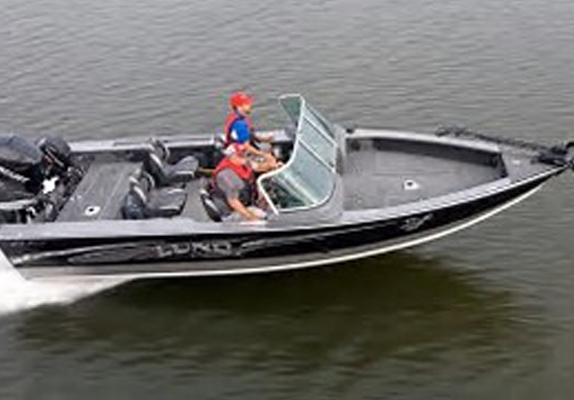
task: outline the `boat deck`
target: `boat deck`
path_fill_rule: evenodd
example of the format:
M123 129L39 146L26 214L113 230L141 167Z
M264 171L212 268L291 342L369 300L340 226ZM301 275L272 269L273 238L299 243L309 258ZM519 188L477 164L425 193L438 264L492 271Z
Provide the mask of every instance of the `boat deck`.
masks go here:
M443 195L467 189L499 179L506 174L501 160L491 154L455 149L445 158L444 147L441 151L430 146L406 146L402 144L390 142L382 144L374 141L362 141L358 149L349 148L345 170L345 209L349 210L383 208Z
M530 165L530 158L519 154L495 153L468 148L452 148L447 152L444 145L418 144L395 140L356 139L348 148L343 174L344 190L344 209L353 210L385 208L432 198L479 186L507 176L517 179L532 175L541 165ZM103 159L93 163L57 218L58 222L106 220L122 220L121 211L122 201L129 189L129 177L142 166L141 162ZM180 217L193 219L198 222L210 222L200 199L199 191L205 183L204 179L196 179L186 184L187 200Z
M181 216L186 218L190 218L198 222L210 222L211 220L207 214L203 205L201 201L199 193L201 188L205 185L204 179L197 179L187 183L185 187L187 194L187 200L184 208L182 212Z
M58 215L57 222L108 220L121 218L121 207L122 201L129 188L129 177L140 167L141 163L122 161L114 161L110 162L96 162L92 164L73 194Z
M60 212L57 219L58 222L69 222L73 221L82 222L100 220L113 220L122 219L121 210L123 200L129 189L129 177L142 167L141 162L117 161L95 161L91 166L71 197ZM184 208L180 216L200 222L206 222L210 221L200 200L199 192L204 183L204 179L197 179L187 183L184 187L187 194L187 200Z

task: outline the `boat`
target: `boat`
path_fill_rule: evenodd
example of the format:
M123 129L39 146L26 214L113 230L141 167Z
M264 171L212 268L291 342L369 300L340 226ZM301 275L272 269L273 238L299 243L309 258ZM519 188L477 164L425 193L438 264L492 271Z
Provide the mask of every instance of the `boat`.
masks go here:
M274 153L284 165L257 178L257 188L269 206L268 219L256 222L220 222L217 206L204 188L221 154L220 135L182 135L69 142L53 137L44 138L33 151L14 135L3 138L10 148L28 149L18 153L21 161L48 160L50 173L42 173L43 179L27 197L0 200L0 257L26 279L68 277L137 279L194 276L236 275L292 270L345 262L420 245L468 228L518 203L535 193L550 179L572 168L572 143L550 146L478 134L463 128L444 128L430 134L347 127L332 123L299 95L281 95L279 102L287 116L287 127L267 133L275 135ZM0 170L2 182L30 183L6 163Z

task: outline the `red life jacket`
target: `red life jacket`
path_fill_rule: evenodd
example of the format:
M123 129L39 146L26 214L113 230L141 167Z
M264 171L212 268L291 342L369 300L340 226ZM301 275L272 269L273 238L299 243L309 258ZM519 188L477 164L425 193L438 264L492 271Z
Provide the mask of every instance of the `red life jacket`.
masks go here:
M225 146L229 146L233 141L231 137L232 126L236 121L240 119L244 119L248 126L249 130L252 136L254 131L252 122L249 117L243 117L239 115L236 111L232 111L228 116L225 123Z
M214 181L219 173L223 170L228 168L234 171L240 178L248 183L252 183L255 177L252 168L247 164L241 165L231 162L230 158L226 157L218 164L213 174Z
M213 194L223 200L228 206L230 213L232 210L228 204L224 194L217 185L216 178L220 172L226 169L230 169L236 173L245 183L243 188L239 194L239 198L242 203L247 206L253 202L255 194L254 186L255 180L255 176L253 171L249 164L241 165L231 162L229 157L225 157L217 166L212 177L212 189L214 190Z

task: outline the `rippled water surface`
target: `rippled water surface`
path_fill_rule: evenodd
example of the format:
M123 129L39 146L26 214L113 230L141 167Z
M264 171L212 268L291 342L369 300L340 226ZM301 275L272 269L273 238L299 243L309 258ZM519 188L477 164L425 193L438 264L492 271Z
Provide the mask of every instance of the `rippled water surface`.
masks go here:
M565 175L519 206L461 234L399 254L317 270L244 278L149 282L124 286L69 304L40 306L36 295L25 310L0 316L0 399L222 399L382 399L569 399L574 398L574 180ZM0 130L36 136L50 131L74 139L216 131L222 126L229 92L245 88L257 97L256 122L262 128L281 126L283 120L274 100L283 92L300 92L335 121L431 132L440 124L456 122L480 131L553 143L574 137L574 3L570 0L448 0L444 1L336 0L233 1L163 0L38 1L0 0ZM0 295L3 302L15 293L9 284Z

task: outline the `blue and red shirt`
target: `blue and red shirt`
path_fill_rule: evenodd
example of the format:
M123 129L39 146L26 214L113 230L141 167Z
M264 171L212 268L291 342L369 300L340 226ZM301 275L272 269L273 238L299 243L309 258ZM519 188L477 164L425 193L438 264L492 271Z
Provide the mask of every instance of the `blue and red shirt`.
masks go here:
M251 121L248 117L243 116L233 110L229 115L226 121L225 128L226 146L235 143L244 144L250 142L252 137L253 131L253 127Z

